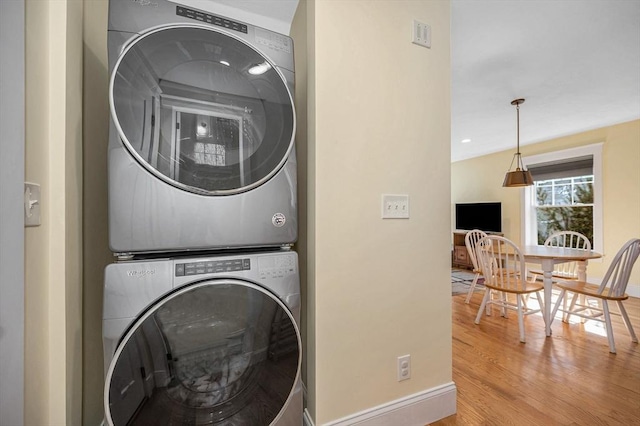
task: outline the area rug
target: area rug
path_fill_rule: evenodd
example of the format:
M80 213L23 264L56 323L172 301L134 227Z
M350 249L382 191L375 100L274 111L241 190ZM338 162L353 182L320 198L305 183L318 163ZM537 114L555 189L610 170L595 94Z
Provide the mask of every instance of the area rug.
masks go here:
M451 277L452 295L467 294L472 282L475 275L472 271L468 270L452 268L451 273ZM483 276L479 278L474 290L476 292L480 291L484 291L483 281L484 282Z

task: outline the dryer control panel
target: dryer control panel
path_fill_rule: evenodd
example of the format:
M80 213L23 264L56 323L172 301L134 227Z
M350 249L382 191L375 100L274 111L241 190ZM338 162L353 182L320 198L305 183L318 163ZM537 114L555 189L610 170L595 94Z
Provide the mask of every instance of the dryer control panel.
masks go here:
M185 17L196 20L215 25L247 34L247 25L201 11L191 9L181 6L176 6L176 15Z

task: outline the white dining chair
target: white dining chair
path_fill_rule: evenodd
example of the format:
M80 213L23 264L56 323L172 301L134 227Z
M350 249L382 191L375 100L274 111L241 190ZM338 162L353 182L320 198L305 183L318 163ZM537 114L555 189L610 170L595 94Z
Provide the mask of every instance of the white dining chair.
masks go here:
M544 243L545 246L570 248L587 250L591 250L591 242L584 234L573 231L557 231L549 236ZM552 273L552 278L554 281L561 280L578 280L578 261L572 261L556 264ZM538 277L543 275L543 271L535 269L529 271L531 280L536 280ZM566 305L562 308L566 311ZM566 320L565 316L562 320ZM581 299L584 301L584 297Z
M474 277L465 299L465 303L469 303L471 297L482 272L478 264L476 253L476 246L479 241L487 236L486 232L476 229L466 232L465 239L465 245L469 256L473 266Z
M544 242L544 246L571 248L587 250L591 250L591 243L585 235L574 231L558 231L549 236ZM554 270L552 274L552 278L566 280L578 280L578 262L566 262L555 265ZM530 270L531 279L534 280L543 275L542 270Z
M584 281L560 281L555 284L561 291L551 315L553 319L562 302L565 315L564 321L568 322L571 315L575 315L588 320L596 320L604 323L611 353L616 353L610 314L616 312L611 312L609 308L609 302L616 302L620 314L633 342L637 343L638 341L622 301L627 300L629 296L625 293L634 264L640 254L640 238L634 238L625 243L615 256L600 284L595 284ZM567 293L573 293L568 309L563 301L568 297Z
M518 315L519 333L520 342L525 343L524 316L542 311L544 304L540 293L545 288L541 282L527 280L527 272L524 258L520 250L515 243L504 237L489 235L478 242L476 248L476 254L484 279L485 293L474 323L479 325L483 311L495 304L501 308L502 316L506 317L508 309L516 310ZM535 292L540 308L532 309L526 305L524 296ZM515 302L509 300L508 294L515 294ZM492 297L492 292L498 293L500 297Z

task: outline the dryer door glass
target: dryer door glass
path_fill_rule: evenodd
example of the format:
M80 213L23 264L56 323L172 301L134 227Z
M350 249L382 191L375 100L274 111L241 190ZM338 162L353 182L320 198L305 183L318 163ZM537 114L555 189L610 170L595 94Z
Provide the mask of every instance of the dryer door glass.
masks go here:
M269 425L285 410L293 392L300 392L296 387L301 360L301 342L298 329L289 311L281 301L259 286L236 280L220 280L199 283L178 291L153 305L134 323L119 344L107 374L105 392L105 412L110 423L117 425L194 425L198 424L229 425Z
M220 195L241 192L257 186L266 181L281 168L293 147L295 124L292 97L282 73L269 60L243 41L214 29L200 27L178 26L151 31L130 43L117 60L112 76L110 95L112 117L124 144L141 165L165 181L183 189L206 195Z

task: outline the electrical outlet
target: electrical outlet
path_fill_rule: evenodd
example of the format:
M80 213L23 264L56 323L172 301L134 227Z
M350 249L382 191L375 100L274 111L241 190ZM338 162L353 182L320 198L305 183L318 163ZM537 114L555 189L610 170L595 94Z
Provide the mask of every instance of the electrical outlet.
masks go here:
M428 48L432 47L431 46L431 30L430 26L421 22L414 20L413 23L413 30L412 43Z
M382 219L409 219L409 195L400 195L382 194Z
M410 379L411 375L411 360L410 355L405 355L397 358L397 380L400 381Z

